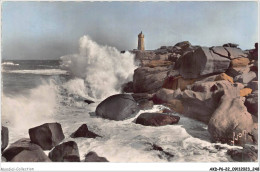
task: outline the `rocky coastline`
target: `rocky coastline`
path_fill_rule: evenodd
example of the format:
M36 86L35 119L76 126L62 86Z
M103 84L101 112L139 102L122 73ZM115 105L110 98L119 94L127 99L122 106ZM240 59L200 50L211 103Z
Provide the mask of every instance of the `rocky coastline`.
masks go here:
M126 83L122 86L122 93L110 96L101 102L97 107L95 113L97 117L118 121L125 120L136 116L139 111L150 109L155 105L163 105L166 107L163 111L154 113L141 113L134 122L143 126L158 127L166 125L174 125L178 123L181 118L175 114L177 113L202 122L208 125L208 131L211 137L212 142L218 142L236 146L242 146L243 150L235 148L227 150L227 154L235 161L240 161L253 162L258 160L257 154L258 136L258 43L255 44L255 48L250 50L241 50L237 44L227 43L222 46L204 47L191 45L188 41L184 41L172 46L163 46L155 50L134 50L129 52L135 54L135 59L138 64L138 68L134 71L133 81ZM1 134L1 138L2 161L13 162L110 162L105 157L101 157L94 152L86 152L85 159L81 160L79 154L77 143L73 141L63 142L64 138L61 124L57 123L46 123L28 130L29 138L22 138L11 144L8 143L8 128L2 126ZM83 124L76 131L71 133L71 138L83 137L84 138L91 138L102 137L97 134L88 130L87 124ZM157 150L165 153L168 158L174 157L170 153L166 152L158 145L152 145L151 149ZM86 100L85 102L89 104L94 102ZM45 150L51 151L46 155Z

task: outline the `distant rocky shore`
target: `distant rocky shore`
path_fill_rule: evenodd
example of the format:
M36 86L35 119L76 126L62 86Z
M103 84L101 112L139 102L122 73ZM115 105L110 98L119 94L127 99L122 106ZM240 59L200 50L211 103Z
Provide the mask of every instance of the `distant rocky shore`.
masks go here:
M152 113L141 113L134 122L141 125L157 127L177 124L181 118L175 115L175 112L200 121L208 125L208 132L210 133L212 142L219 142L234 145L243 146L243 150L235 148L227 150L227 154L236 161L257 161L258 127L258 44L256 43L254 49L248 50L241 50L237 44L229 43L219 46L210 47L192 46L187 40L176 44L175 46L163 46L156 50L143 51L135 50L131 51L134 55L139 66L134 72L133 81L124 84L122 90L122 94L113 95L105 99L97 106L95 114L99 117L111 120L119 121L135 117L140 110L145 110L150 109L156 104L164 105L166 108L160 112ZM8 143L8 128L2 126L1 136L2 161L21 162L103 162L109 162L105 157L101 157L94 152L86 152L85 159L80 160L78 145L73 141L63 142L64 138L62 127L59 123L46 123L28 130L29 138L23 138L11 144ZM87 125L83 124L76 131L71 133L71 138L81 137L90 138L102 137L97 134L89 131ZM163 152L169 157L174 156L157 145L152 145L153 149ZM44 150L50 150L48 157L44 152ZM93 101L84 100L89 104Z

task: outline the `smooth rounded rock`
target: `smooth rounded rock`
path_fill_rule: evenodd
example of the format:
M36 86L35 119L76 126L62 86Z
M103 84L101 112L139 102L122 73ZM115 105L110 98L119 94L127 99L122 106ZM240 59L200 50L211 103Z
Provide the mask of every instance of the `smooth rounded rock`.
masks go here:
M96 109L96 115L103 118L107 119L114 120L118 121L128 119L135 116L139 111L140 110L136 102L132 96L128 94L116 94L118 95L114 95L107 98L98 105Z

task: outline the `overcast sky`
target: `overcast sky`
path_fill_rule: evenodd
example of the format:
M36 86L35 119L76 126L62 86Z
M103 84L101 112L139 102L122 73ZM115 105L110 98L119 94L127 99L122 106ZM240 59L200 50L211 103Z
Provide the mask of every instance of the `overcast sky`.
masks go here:
M4 2L2 5L2 57L5 59L57 59L62 55L77 53L78 49L78 41L80 37L86 34L100 44L114 46L120 50L129 50L137 47L137 35L142 30L145 36L145 43L146 49L156 49L163 45L174 45L178 42L188 40L194 45L210 46L223 44L229 42L238 43L242 49L250 49L254 47L254 43L258 41L257 6L257 2L222 2L217 2Z

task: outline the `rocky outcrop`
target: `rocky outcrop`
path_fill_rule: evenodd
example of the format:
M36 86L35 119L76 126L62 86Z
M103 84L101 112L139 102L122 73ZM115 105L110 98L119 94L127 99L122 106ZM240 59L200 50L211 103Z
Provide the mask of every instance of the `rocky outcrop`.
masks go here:
M9 138L9 132L7 127L3 126L2 125L1 134L1 151L2 151L8 146Z
M71 134L72 139L73 138L84 137L88 138L92 138L101 137L98 135L93 132L89 131L88 128L86 124L82 124L75 132Z
M233 78L224 73L220 73L222 74L217 75L215 79L215 81L225 80L231 82L229 83L234 83L233 80Z
M188 87L187 86L192 84L197 80L195 79L185 79L181 76L176 76L174 77L170 76L165 79L162 87L165 88L169 89L176 90L179 88L183 91L184 90Z
M76 143L77 142L72 141L68 141L56 146L49 154L49 158L54 162L80 162L80 159L78 147Z
M44 150L49 150L60 143L64 138L65 137L62 130L61 125L58 123L44 123L46 124L29 129L29 133L31 141L36 144L40 146Z
M2 156L6 158L7 161L16 162L51 162L51 161L48 157L43 151L40 146L37 145L33 143L31 143L30 139L21 139L13 143L3 152Z
M241 57L243 58L238 58L231 60L231 66L232 68L241 67L246 67L249 63L250 62L248 58Z
M237 84L233 84L228 81L223 80L221 81L205 82L195 83L191 85L189 89L183 91L178 94L174 94L174 98L176 97L180 102L181 100L181 104L183 107L183 113L185 116L193 118L208 124L213 112L215 111L221 98L224 94L229 96L232 97L240 97L240 91L243 87L243 85Z
M171 115L164 113L166 114L160 113L143 113L139 115L136 120L136 123L139 124L146 126L159 126L170 125L175 124L179 122L180 118L179 116L175 116Z
M152 68L157 67L161 67L168 66L172 65L172 62L171 61L159 60L152 60L147 64L143 66Z
M91 151L92 152L90 152L86 155L85 156L85 162L110 162L104 157L99 157L96 153Z
M144 110L151 109L153 106L154 105L152 99L153 95L152 94L144 93L135 93L131 95L133 96L133 97L137 103L139 108L141 109L139 110Z
M256 162L258 159L258 149L254 146L250 145L246 145L242 148L244 149L239 149L237 148L233 149L229 149L227 152L228 156L229 154L233 160L240 162Z
M137 68L134 72L133 81L133 85L134 93L145 93L145 92L149 93L153 93L160 89L162 87L163 83L164 80L167 75L167 72L168 68L166 67L158 67L154 68L144 67L140 67L142 68Z
M174 91L170 89L163 88L159 90L154 94L154 95L152 99L155 105L156 104L162 104L166 103L172 99L173 99L173 95Z
M247 87L251 88L253 92L254 91L258 90L258 81L253 81L249 83L248 83Z
M116 94L118 95L114 95L107 98L98 105L95 112L97 116L107 119L114 120L118 121L127 119L133 117L139 112L139 108L136 102L132 96L128 94Z
M228 68L230 64L230 60L227 58L219 55L215 53L210 49L205 47L200 47L193 51L188 52L183 55L178 61L179 65L176 65L176 69L178 69L182 77L186 79L192 79L201 77L210 74L218 73L222 73L226 71Z
M213 141L220 141L226 143L240 145L242 145L252 140L247 140L250 138L248 134L252 132L253 120L251 114L248 113L243 101L243 99L238 97L236 98L232 98L226 95L224 95L221 99L219 105L213 114L208 124L208 130L212 137Z
M247 72L243 72L241 75L237 75L234 79L235 82L239 82L245 84L247 84L257 78L257 76L255 72L251 71Z

